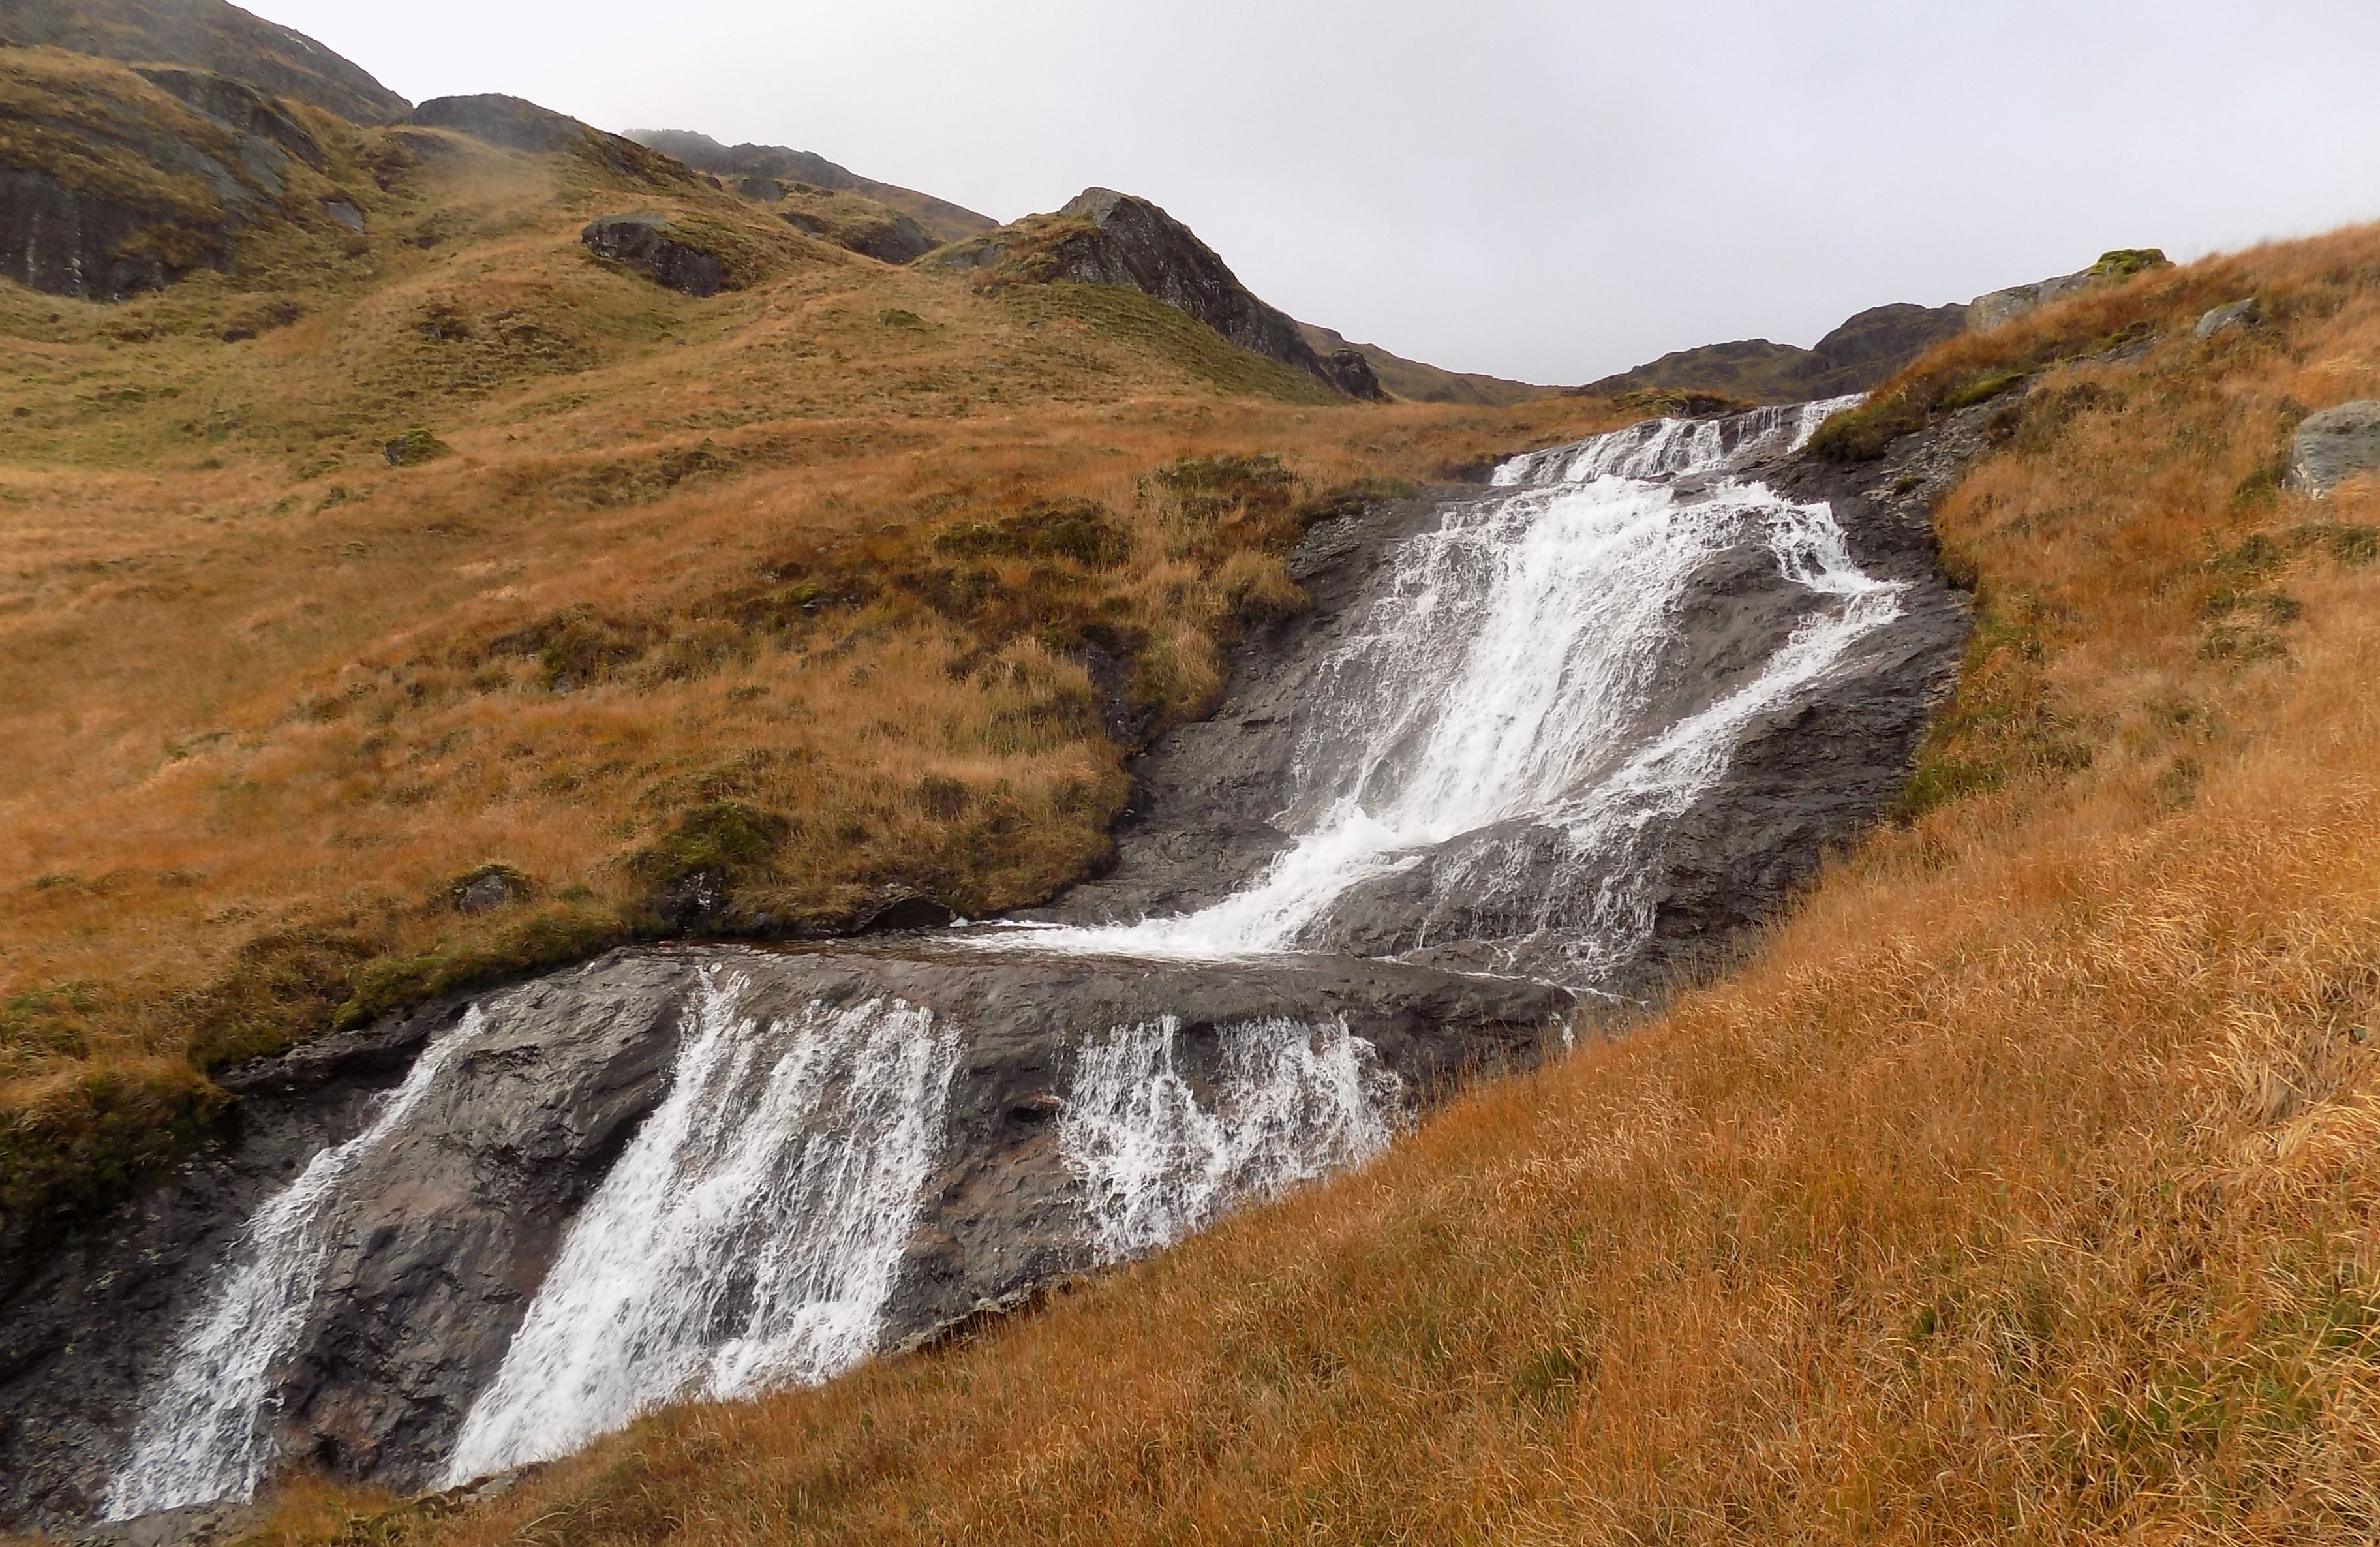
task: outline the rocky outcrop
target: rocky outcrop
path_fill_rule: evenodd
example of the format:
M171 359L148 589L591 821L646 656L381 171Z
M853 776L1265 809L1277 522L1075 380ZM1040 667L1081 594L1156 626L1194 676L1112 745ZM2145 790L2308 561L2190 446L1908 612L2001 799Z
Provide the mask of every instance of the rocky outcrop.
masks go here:
M520 98L503 94L478 94L432 99L413 109L406 121L416 127L443 129L465 134L489 144L533 154L577 154L627 180L664 189L685 186L692 179L684 165L629 139L601 131L574 118Z
M974 211L919 191L862 177L818 154L780 146L751 144L725 145L706 135L682 130L632 129L627 137L691 166L741 187L747 178L754 185L746 196L773 202L780 185L798 184L832 192L851 192L904 214L934 238L934 245L960 240L995 229L999 223Z
M1326 360L1308 342L1295 322L1250 293L1222 260L1186 226L1148 200L1096 188L1086 190L1051 216L1039 216L944 250L937 260L952 267L989 271L996 281L1044 284L1061 281L1133 288L1189 315L1245 349L1308 373L1352 396L1384 397L1366 360L1361 370Z
M2380 401L2365 399L2348 402L2309 416L2299 427L2289 448L2287 486L2321 497L2347 480L2380 469Z
M581 241L593 255L630 267L665 287L691 297L709 298L729 287L728 267L718 255L681 238L667 217L652 213L601 217L582 229Z
M1348 396L1363 401L1385 401L1388 396L1367 356L1361 350L1349 347L1334 350L1322 357L1323 374Z
M2090 267L2077 273L1993 292L1974 298L1968 308L1968 326L1973 331L1983 332L1995 330L2034 310L2103 284L2118 282L2143 272L2168 264L2162 250L2155 249L2110 250Z
M244 82L262 93L303 103L363 125L385 124L403 117L410 104L356 65L310 38L221 0L0 0L0 34L22 45L45 44L105 58L176 65Z
M1970 624L1967 604L1940 576L1929 512L1984 444L1983 408L1894 445L1885 462L1849 472L1797 454L1742 469L1793 499L1829 501L1862 571L1903 585L1901 619L1864 642L1816 691L1757 716L1742 733L1725 775L1687 811L1660 825L1645 854L1654 932L1601 986L1624 997L1648 996L1678 974L1715 962L1745 930L1774 915L1830 852L1850 842L1898 798L1929 717L1954 680ZM1109 875L1076 886L1034 918L1099 923L1194 911L1241 889L1287 847L1305 707L1324 691L1346 692L1341 649L1395 580L1396 542L1439 521L1447 505L1482 496L1451 492L1318 525L1293 559L1292 573L1314 603L1244 652L1217 716L1172 731L1135 765L1137 789ZM1746 541L1707 562L1682 605L1677 642L1661 666L1663 719L1690 714L1722 692L1795 627L1794 599L1770 552ZM1329 930L1332 949L1400 955L1447 969L1562 973L1548 940L1511 942L1512 920L1448 912L1432 876L1464 863L1461 847L1433 854L1342 899ZM1565 899L1551 880L1559 860L1550 842L1523 860L1549 879L1512 888L1552 902L1530 925L1561 931Z
M337 1196L308 1310L269 1372L273 1453L338 1476L412 1488L431 1481L568 1252L569 1222L606 1184L711 1032L892 1005L916 1015L915 1034L948 1038L947 1084L935 1098L909 1217L891 1229L874 1346L923 1342L1119 1254L1089 1227L1102 1196L1068 1127L1095 1103L1093 1054L1160 1031L1162 1054L1112 1107L1135 1117L1169 1103L1186 1122L1133 1128L1127 1159L1154 1170L1145 1141L1197 1135L1245 1072L1245 1031L1280 1027L1361 1041L1364 1062L1323 1069L1409 1117L1477 1072L1532 1065L1572 1032L1580 1000L1545 978L1575 966L1538 953L1573 899L1540 874L1519 887L1553 910L1539 920L1449 911L1431 877L1464 856L1460 839L1374 872L1331 907L1326 949L1298 956L1148 957L1102 944L1069 955L1017 928L939 929L818 947L640 947L505 990L443 1001L225 1075L242 1104L235 1129L139 1203L0 1289L0 1521L55 1525L89 1516L127 1448L141 1401L176 1365L179 1331L237 1250L245 1220L328 1146L376 1130L381 1147ZM1898 617L1860 640L1815 687L1745 719L1724 770L1682 810L1659 811L1641 851L1651 929L1579 990L1599 1006L1651 1000L1674 975L1710 966L1896 798L1930 710L1956 670L1967 614L1936 567L1928 511L1983 441L1986 404L1892 444L1883 462L1849 469L1770 455L1779 416L1705 427L1730 455L1730 477L1755 477L1791 500L1828 501L1862 570L1900 586ZM1296 761L1301 713L1328 695L1367 703L1342 647L1394 578L1399 546L1489 495L1451 491L1319 521L1293 561L1313 606L1249 640L1220 716L1171 734L1145 759L1113 873L1063 895L1041 921L1085 922L1189 910L1238 888L1283 850ZM1649 736L1735 691L1809 615L1753 514L1744 542L1698 554L1636 730ZM1293 1102L1258 1113L1257 1140L1293 1143L1312 1112ZM1681 502L1719 498L1718 474L1674 481ZM403 1080L403 1120L373 1129L378 1104ZM1502 862L1553 865L1521 843L1505 846ZM783 1043L747 1044L756 1061L792 1057ZM726 1283L713 1296L728 1316L747 1289Z
M17 99L39 107L43 133L8 140L0 156L0 270L34 290L87 299L115 300L165 286L198 268L229 269L243 232L291 218L292 187L324 162L322 147L289 112L240 81L191 69L150 67L139 73L32 52L5 61Z
M804 183L778 184L772 179L747 177L740 186L746 196L774 204L779 216L794 228L880 262L897 264L908 263L941 244L906 213L858 193L832 191ZM761 185L775 192L765 197Z
M2261 303L2257 298L2250 298L2210 309L2201 315L2192 329L2193 339L2203 342L2227 332L2255 326L2261 320Z
M62 1256L8 1303L0 1352L0 1518L57 1524L90 1517L127 1447L139 1394L174 1357L176 1335L256 1202L294 1177L315 1151L360 1132L394 1070L437 1039L462 1038L461 1050L346 1198L310 1318L273 1375L279 1453L334 1476L414 1488L434 1480L472 1398L488 1384L553 1257L564 1228L662 1094L703 973L727 971L751 985L739 1014L797 1020L808 1006L894 999L959 1029L958 1062L920 1215L883 1314L884 1342L914 1341L1099 1261L1082 1228L1081 1181L1060 1153L1050 1121L1086 1041L1160 1015L1175 1018L1178 1073L1198 1090L1221 1080L1220 1029L1281 1017L1340 1023L1375 1046L1412 1106L1439 1098L1470 1072L1534 1063L1569 1015L1570 996L1542 985L1466 980L1412 967L1356 962L1213 967L976 953L930 935L856 946L771 953L719 946L634 950L481 1000L476 1015L454 1000L229 1076L247 1101L242 1138L191 1164L103 1237Z

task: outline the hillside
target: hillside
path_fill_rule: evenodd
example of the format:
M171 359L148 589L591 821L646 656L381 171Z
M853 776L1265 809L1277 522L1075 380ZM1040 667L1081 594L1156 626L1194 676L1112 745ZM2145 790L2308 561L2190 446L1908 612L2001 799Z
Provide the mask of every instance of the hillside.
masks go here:
M755 144L724 145L708 136L686 130L633 129L628 137L670 155L700 171L727 179L770 179L823 190L857 194L908 216L941 243L959 240L995 228L997 221L929 194L862 177L814 152Z
M1929 309L1898 302L1857 313L1807 349L1761 339L1741 340L1675 351L1633 370L1603 378L1575 390L1586 395L1618 396L1634 391L1673 389L1697 390L1759 404L1804 401L1874 390L1933 347L1967 331L1969 308L1959 304Z
M297 31L262 19L223 0L0 0L0 40L20 45L47 45L120 61L181 65L241 80L270 95L284 96L365 126L387 123L404 116L411 105L361 68Z
M1555 390L1477 373L1456 372L1398 356L1376 345L1351 343L1343 335L1328 328L1300 322L1299 328L1316 353L1327 356L1353 348L1366 359L1382 386L1394 396L1406 401L1500 406L1520 403Z
M1299 601L1279 558L1305 503L1365 481L1425 477L1613 421L1609 404L1549 403L1504 411L1358 405L1134 291L1065 284L984 292L957 272L890 266L812 238L664 157L506 99L453 99L377 130L315 124L322 155L177 281L112 304L0 285L0 410L12 429L0 479L0 719L16 776L0 798L0 1195L12 1241L111 1201L225 1115L207 1071L422 995L658 934L843 932L917 897L968 914L1036 900L1101 858L1135 737L1210 703L1235 632ZM0 53L24 101L118 102L198 138L225 132L121 66L49 51ZM649 211L717 263L725 291L698 301L587 250L582 226Z
M2380 1269L2372 1224L2380 820L2370 778L2380 734L2363 683L2380 662L2379 490L2368 477L2318 501L2279 483L2280 456L2307 408L2380 392L2380 228L2150 273L1940 348L1887 391L1864 423L1890 428L1985 402L1996 448L1936 513L1949 563L1973 582L1980 623L1964 676L1910 786L1905 820L1846 858L1732 973L1541 1075L1475 1092L1363 1174L1301 1195L949 1346L883 1361L824 1390L662 1413L489 1504L447 1516L301 1485L284 1501L273 1540L562 1541L1334 1541L2364 1540L2380 1519L2369 1385ZM2263 321L2197 335L2202 313L2253 295ZM1830 440L1840 457L1866 455L1858 423Z

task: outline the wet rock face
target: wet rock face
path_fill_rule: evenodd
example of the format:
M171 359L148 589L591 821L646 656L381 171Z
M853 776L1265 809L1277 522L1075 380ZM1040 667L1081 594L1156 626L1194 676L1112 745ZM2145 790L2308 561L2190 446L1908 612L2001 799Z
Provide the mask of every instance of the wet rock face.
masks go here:
M1984 443L1978 408L1851 473L1792 455L1743 469L1788 499L1828 502L1862 572L1901 587L1898 619L1861 640L1815 688L1752 716L1742 728L1723 775L1682 811L1647 826L1631 862L1643 870L1651 932L1621 958L1601 964L1596 987L1629 998L1649 997L1676 974L1718 960L1742 931L1773 917L1832 849L1851 842L1899 797L1929 716L1954 681L1970 623L1966 603L1939 575L1929 511ZM1237 662L1225 705L1212 719L1172 731L1135 766L1138 786L1110 874L1075 887L1032 917L1059 923L1104 924L1199 911L1243 889L1287 851L1315 797L1296 777L1312 704L1346 688L1347 654L1375 603L1397 591L1396 547L1483 494L1450 492L1317 527L1292 566L1316 604L1253 644ZM1579 968L1564 955L1573 934L1597 927L1597 896L1563 879L1571 856L1560 834L1523 820L1481 826L1346 893L1309 941L1318 949L1400 956L1451 971L1519 972L1576 982ZM1692 717L1750 681L1800 624L1808 597L1781 577L1776 556L1752 533L1704 559L1682 594L1641 714L1649 728Z
M0 1264L0 1521L50 1526L91 1517L182 1346L182 1331L242 1261L244 1224L327 1147L370 1132L392 1089L420 1092L329 1204L317 1293L269 1369L273 1456L399 1488L433 1485L573 1271L570 1228L636 1174L702 1050L742 1036L747 1074L813 1056L801 1027L899 1010L893 1052L930 1036L945 1059L905 1108L925 1137L880 1252L860 1351L926 1340L1067 1275L1156 1247L1230 1204L1253 1151L1356 1116L1383 1135L1477 1072L1531 1066L1569 1032L1581 1004L1653 999L1670 976L1711 963L1896 798L1932 704L1949 686L1966 635L1965 607L1937 574L1928 513L1984 439L1985 404L1851 469L1763 452L1760 423L1707 426L1714 442L1784 502L1826 502L1864 578L1900 586L1892 622L1861 636L1811 688L1741 719L1722 773L1639 834L1645 927L1590 981L1548 942L1593 913L1585 891L1564 888L1564 834L1526 819L1490 822L1348 889L1309 955L1150 959L1111 945L1072 956L1021 929L922 929L824 947L639 947L507 990L431 1005L225 1076L243 1101L239 1131L113 1222L38 1264ZM1318 524L1292 563L1314 606L1250 642L1218 717L1171 734L1146 758L1114 872L1065 895L1041 920L1076 924L1190 913L1242 889L1284 850L1298 821L1301 718L1323 697L1362 688L1340 676L1409 542L1507 495L1465 489ZM1769 531L1792 515L1779 503L1696 551L1621 742L1703 713L1755 678L1810 615L1812 591L1785 583ZM762 1296L744 1283L722 1285L687 1336L718 1334ZM1728 493L1721 479L1675 478L1669 532ZM1370 1151L1343 1143L1270 1162L1273 1177L1310 1175ZM798 1130L832 1147L874 1128L857 1102ZM1131 1188L1152 1165L1187 1175L1153 1224ZM1249 1069L1267 1046L1313 1078L1269 1087ZM678 1197L734 1158L725 1146L678 1169ZM829 1232L821 1272L866 1253ZM880 927L934 922L890 897ZM752 1238L783 1246L787 1222L761 1219ZM735 1199L774 1195L747 1177Z
M158 223L153 213L126 201L66 187L41 172L0 168L0 259L10 277L41 293L92 300L120 300L143 292L163 288L189 270L189 265L172 262L142 241ZM227 267L229 234L225 231L204 255L208 266Z
M882 1317L881 1343L911 1341L1098 1261L1078 1175L1061 1151L1057 1126L1085 1048L1119 1027L1172 1017L1182 1075L1195 1090L1218 1084L1229 1029L1275 1017L1340 1024L1375 1047L1410 1111L1472 1072L1534 1064L1570 1010L1569 995L1541 985L1473 981L1397 965L1348 962L1224 967L982 954L935 934L856 946L771 953L726 947L636 950L483 999L476 1019L456 1001L241 1071L228 1081L249 1097L250 1129L237 1144L195 1163L104 1239L61 1257L11 1301L0 1353L0 1481L9 1519L49 1524L91 1517L128 1449L140 1401L176 1360L178 1332L229 1261L240 1220L323 1147L358 1133L392 1071L434 1039L468 1041L347 1191L307 1321L273 1370L276 1452L335 1476L410 1488L435 1482L472 1400L488 1385L549 1270L565 1230L666 1091L703 974L726 974L745 988L736 1014L760 1021L798 1019L812 1006L892 1001L928 1010L959 1039L942 1133Z
M582 230L581 241L595 256L625 264L667 288L698 298L713 296L729 286L726 267L719 257L677 238L668 220L655 213L607 216L591 223Z

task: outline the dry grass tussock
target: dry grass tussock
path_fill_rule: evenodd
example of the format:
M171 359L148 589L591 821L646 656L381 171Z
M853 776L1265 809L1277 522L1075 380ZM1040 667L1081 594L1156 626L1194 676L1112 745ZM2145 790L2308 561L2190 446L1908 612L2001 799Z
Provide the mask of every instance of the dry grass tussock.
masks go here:
M1235 637L1302 602L1280 561L1303 525L1349 488L1383 490L1620 421L1611 405L1557 400L1494 411L1316 402L1320 389L1143 298L1066 286L982 296L957 274L892 268L808 239L731 195L575 155L523 156L435 129L334 130L322 123L333 178L366 213L368 235L265 229L238 266L121 306L80 305L0 284L0 1224L105 1205L225 1110L207 1071L387 1006L659 932L835 931L913 893L970 913L1037 900L1102 859L1134 738L1212 701ZM657 205L754 265L748 289L694 302L589 258L576 238L591 215ZM464 883L504 876L504 907L459 912Z
M1458 1102L1365 1174L1306 1192L953 1348L873 1366L822 1391L658 1414L481 1512L443 1520L307 1493L285 1540L340 1529L431 1542L1139 1541L2371 1541L2380 1524L2380 571L2369 563L2380 492L2367 481L2319 505L2274 489L2269 469L2295 415L2380 388L2380 229L2155 274L2028 324L2006 347L2061 330L2082 343L2146 319L2157 340L2137 358L2069 349L1997 423L2003 446L1938 513L1950 554L1976 576L1983 619L1973 670L1912 789L1912 814L1834 871L1731 978L1694 990L1629 1036ZM2192 342L2193 308L2254 292L2268 298L2262 329Z

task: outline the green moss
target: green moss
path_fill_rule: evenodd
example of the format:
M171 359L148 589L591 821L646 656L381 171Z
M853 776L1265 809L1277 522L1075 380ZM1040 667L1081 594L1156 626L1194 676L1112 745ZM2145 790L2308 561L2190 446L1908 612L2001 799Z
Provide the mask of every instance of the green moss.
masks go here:
M53 1226L103 1212L181 1156L212 1131L230 1104L230 1097L185 1065L167 1063L133 1068L90 1071L37 1105L0 1109L0 1217L12 1224Z
M437 439L428 429L417 426L404 431L383 445L382 451L385 460L393 467L410 467L424 464L452 454L452 448Z
M662 887L701 871L730 876L765 865L791 833L791 822L783 815L734 800L713 800L684 813L667 835L638 852L631 860L631 869L650 882Z
M2160 248L2112 250L2102 254L2088 272L2095 276L2105 278L2125 278L2155 269L2171 266L2169 261Z

